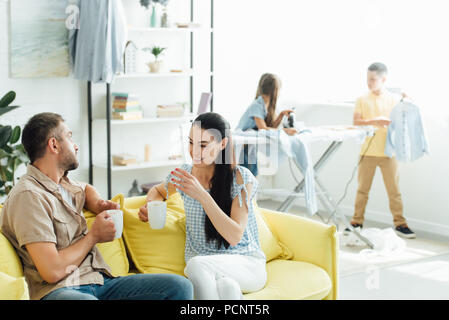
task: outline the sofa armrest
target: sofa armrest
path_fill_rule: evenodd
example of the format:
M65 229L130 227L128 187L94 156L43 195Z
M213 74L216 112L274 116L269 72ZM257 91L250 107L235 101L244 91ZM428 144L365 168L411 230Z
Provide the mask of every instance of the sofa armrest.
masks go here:
M291 214L260 208L261 211L268 225L277 238L293 252L293 260L306 262L314 264L322 268L328 273L332 283L332 289L326 299L337 299L338 291L338 240L335 226L330 226L306 218Z

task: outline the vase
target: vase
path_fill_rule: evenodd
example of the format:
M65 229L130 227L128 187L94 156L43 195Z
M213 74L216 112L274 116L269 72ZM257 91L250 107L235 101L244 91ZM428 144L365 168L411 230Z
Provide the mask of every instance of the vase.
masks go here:
M165 9L164 7L163 12L161 18L161 27L164 28L168 28L169 26L168 15L166 7Z
M162 65L162 61L158 60L158 61L151 62L147 64L149 68L151 73L159 73Z
M152 8L152 13L150 23L151 27L156 27L157 21L157 17L156 6L153 5Z

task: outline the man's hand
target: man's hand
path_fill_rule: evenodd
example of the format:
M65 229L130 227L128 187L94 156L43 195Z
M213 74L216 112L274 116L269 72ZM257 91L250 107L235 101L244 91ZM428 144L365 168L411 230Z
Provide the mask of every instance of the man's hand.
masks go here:
M120 205L117 203L113 202L109 200L103 200L97 190L92 186L88 184L85 189L85 193L86 197L84 207L85 208L90 211L96 214L98 214L104 211L109 210L120 209Z
M101 243L113 241L115 237L116 229L113 221L107 211L104 211L97 215L95 220L93 223L89 232L91 232L93 237L97 243Z
M120 209L120 204L109 200L106 200L98 199L96 204L97 212L102 212L108 210L113 210Z

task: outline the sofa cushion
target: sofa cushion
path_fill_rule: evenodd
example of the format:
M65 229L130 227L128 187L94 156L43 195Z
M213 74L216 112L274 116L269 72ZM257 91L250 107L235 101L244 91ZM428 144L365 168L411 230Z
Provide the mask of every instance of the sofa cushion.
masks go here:
M330 278L325 270L315 265L310 263L287 260L282 260L277 259L266 264L267 272L267 282L265 287L261 290L257 292L245 294L244 299L253 300L285 300L322 299L326 297L332 288L332 283Z
M277 238L273 234L263 218L263 214L257 204L255 200L253 203L255 211L255 215L259 234L259 239L262 250L265 253L267 262L277 258L288 259L292 258L292 253L286 246L279 242Z
M24 277L13 277L6 273L0 272L0 300L29 300L29 293L27 283Z
M2 234L0 229L0 271L9 275L13 277L23 277L23 270L22 266L21 261L14 248L6 237ZM0 204L0 216L1 214L1 210L2 206Z
M142 222L138 217L139 208L125 206L124 211L124 230L123 234L127 249L134 263L137 270L142 273L168 273L184 275L184 271L185 263L184 259L185 237L185 218L182 200L179 193L174 193L167 201L167 209L166 224L163 229L151 229L148 223Z
M121 238L115 239L112 242L100 243L96 245L106 263L110 266L112 274L115 276L124 276L128 275L129 269L129 262L127 256L125 245L122 236ZM96 215L86 210L84 213L89 230L96 218L95 217ZM124 208L124 198L123 194L119 194L112 199L111 200L120 204L120 208Z

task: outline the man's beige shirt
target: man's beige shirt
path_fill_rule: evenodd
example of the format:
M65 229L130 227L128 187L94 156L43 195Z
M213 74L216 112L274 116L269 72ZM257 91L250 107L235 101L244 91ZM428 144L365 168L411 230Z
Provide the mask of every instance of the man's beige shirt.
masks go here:
M72 195L75 208L64 200L56 183L38 169L32 165L28 165L26 174L22 176L7 198L0 217L0 228L4 234L15 248L23 264L24 274L29 286L31 299L40 299L52 291L62 287L90 284L103 284L103 277L100 272L112 277L110 268L105 262L96 246L93 247L79 266L74 266L67 271L67 276L56 284L51 284L43 280L26 249L27 244L38 242L50 242L55 243L57 250L61 250L73 244L84 237L88 231L86 221L83 215L83 208L85 201L85 183L78 183L65 177L61 180L60 185Z

